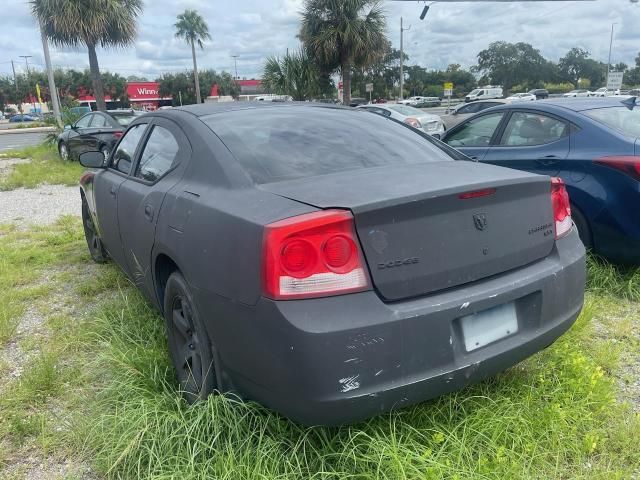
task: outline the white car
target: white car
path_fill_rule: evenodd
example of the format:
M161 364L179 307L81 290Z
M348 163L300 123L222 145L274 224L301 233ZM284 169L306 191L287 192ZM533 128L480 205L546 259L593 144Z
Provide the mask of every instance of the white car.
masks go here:
M529 93L516 93L506 98L506 100L512 103L517 102L530 101L534 101L537 99L536 95Z
M576 89L578 90L573 90L563 95L566 99L567 98L588 97L593 93L588 90L580 89Z
M419 96L415 96L407 99L404 99L397 102L399 104L405 105L414 106L421 102L425 97Z
M356 108L395 119L405 123L434 137L439 138L445 133L445 128L442 119L438 116L404 104L378 104L374 105L361 105Z
M605 87L602 87L593 92L590 93L590 96L595 97L604 97L617 96L621 95L620 90L610 90Z

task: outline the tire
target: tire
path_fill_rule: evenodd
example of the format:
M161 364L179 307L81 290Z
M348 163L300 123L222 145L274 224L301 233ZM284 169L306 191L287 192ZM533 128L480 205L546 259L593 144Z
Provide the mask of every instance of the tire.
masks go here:
M579 236L581 240L587 249L591 249L593 246L593 242L591 230L588 222L580 210L573 204L571 204L571 208L572 216L574 223L578 231Z
M181 273L175 272L170 275L166 285L164 301L164 315L170 355L174 366L179 387L186 401L191 404L205 399L218 388L217 377L210 340L197 312L189 286Z
M64 141L61 141L58 146L58 151L61 159L65 161L66 161L70 160L70 156L69 152L68 147Z
M90 254L93 260L97 263L104 263L108 261L108 255L99 236L91 215L85 198L83 196L82 203L82 217L85 236Z

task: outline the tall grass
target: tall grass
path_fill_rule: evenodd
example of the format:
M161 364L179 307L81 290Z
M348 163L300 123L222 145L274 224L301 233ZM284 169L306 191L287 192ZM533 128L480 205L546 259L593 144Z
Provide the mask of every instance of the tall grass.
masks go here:
M619 266L612 264L601 258L596 256L588 256L588 279L587 286L589 291L602 295L609 295L636 302L640 302L640 267L634 266Z

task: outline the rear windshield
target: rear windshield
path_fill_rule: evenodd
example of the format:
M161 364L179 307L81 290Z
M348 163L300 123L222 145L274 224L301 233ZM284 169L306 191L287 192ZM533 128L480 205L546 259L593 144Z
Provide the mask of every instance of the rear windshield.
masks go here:
M413 130L384 117L364 111L315 107L292 106L234 111L200 117L221 139L253 180L259 184L289 179L308 177L344 171L384 166L415 164L453 160L448 154L431 140Z
M637 107L632 109L623 106L617 107L603 108L584 111L583 113L588 116L597 121L626 135L634 137L640 137L640 108Z
M386 107L397 112L401 114L409 116L412 115L416 116L417 115L421 116L425 114L423 111L416 108L399 104L393 104Z
M113 115L113 116L120 125L126 127L138 116L140 116L140 114L129 114L121 115L123 114L119 114L117 115Z

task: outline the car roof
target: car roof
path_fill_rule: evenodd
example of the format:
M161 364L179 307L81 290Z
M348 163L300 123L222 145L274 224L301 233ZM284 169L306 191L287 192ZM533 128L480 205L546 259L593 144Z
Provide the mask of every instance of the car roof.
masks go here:
M176 112L185 112L190 113L198 117L232 111L261 109L270 108L316 108L347 109L351 110L354 108L344 106L321 103L303 102L255 102L233 101L235 102L207 103L178 107L171 109L153 112L156 115L171 115Z
M623 106L622 102L625 98L619 99L611 97L603 98L557 98L541 100L534 102L529 102L525 104L510 104L497 106L483 111L482 113L509 108L516 108L520 109L525 108L529 110L536 110L553 112L554 111L559 112L563 110L568 110L574 112L578 112L600 108L607 108Z

